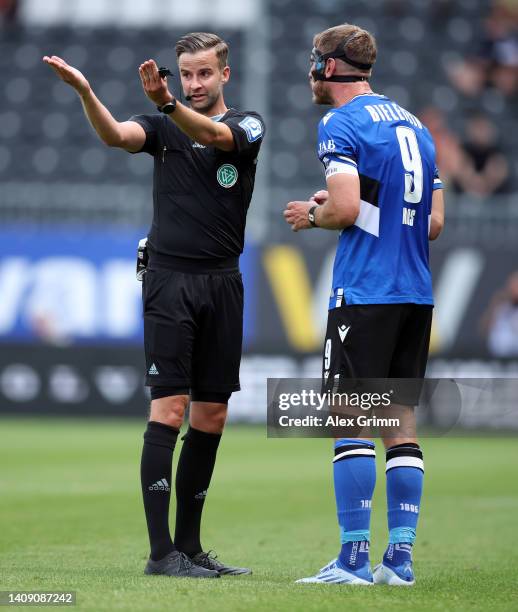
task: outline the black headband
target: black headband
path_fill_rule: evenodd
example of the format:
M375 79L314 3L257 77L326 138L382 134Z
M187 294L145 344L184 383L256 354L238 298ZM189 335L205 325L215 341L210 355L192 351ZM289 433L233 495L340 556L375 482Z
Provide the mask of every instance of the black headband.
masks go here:
M318 52L320 61L324 61L330 58L341 59L352 66L359 69L364 70L371 70L373 63L363 63L353 60L349 57L345 51L345 47L349 39L348 39L342 43L333 51L323 54L315 48L314 52Z

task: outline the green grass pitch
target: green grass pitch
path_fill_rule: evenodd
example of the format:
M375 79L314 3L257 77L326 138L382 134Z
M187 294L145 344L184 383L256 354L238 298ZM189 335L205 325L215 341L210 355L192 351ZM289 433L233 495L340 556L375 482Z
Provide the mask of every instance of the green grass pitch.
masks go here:
M262 427L229 427L223 440L204 515L203 543L230 563L253 566L253 576L200 581L143 576L147 552L147 538L138 480L143 423L125 420L116 421L0 419L0 590L76 590L79 610L134 610L286 611L299 610L518 610L518 442L513 438L427 439L422 441L425 457L425 488L415 553L416 585L413 589L294 584L294 579L314 573L334 556L339 548L331 475L331 445L329 440L268 440ZM373 505L372 560L377 563L383 551L387 536L382 452L378 444L378 486Z

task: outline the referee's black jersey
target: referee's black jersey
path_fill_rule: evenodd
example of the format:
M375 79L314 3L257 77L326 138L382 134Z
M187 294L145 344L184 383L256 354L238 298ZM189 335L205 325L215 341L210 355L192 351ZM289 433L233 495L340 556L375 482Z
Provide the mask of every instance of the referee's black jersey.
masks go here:
M154 156L153 200L154 208L152 226L147 238L152 262L154 256L165 262L179 258L190 260L193 265L196 261L221 260L238 257L243 252L246 217L254 186L257 158L265 131L263 119L256 112L242 112L231 108L218 120L227 124L233 133L236 148L230 153L194 142L186 135L165 115L135 115L130 120L140 124L146 132L146 141L140 152L145 152Z

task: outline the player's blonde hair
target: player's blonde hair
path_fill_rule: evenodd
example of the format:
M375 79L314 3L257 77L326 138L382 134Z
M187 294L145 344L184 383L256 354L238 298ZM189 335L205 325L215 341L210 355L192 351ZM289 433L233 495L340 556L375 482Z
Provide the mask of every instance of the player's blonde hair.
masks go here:
M372 34L356 25L346 23L332 27L317 34L314 37L313 43L316 48L323 53L327 53L333 51L339 46L346 54L351 59L357 62L367 64L374 64L377 56L377 47L375 38ZM349 65L347 65L348 71L371 75L371 70L366 71Z
M204 32L193 32L185 35L176 43L175 47L177 59L184 53L194 53L201 51L212 49L214 50L218 59L219 68L222 70L227 66L229 49L227 43L215 34Z

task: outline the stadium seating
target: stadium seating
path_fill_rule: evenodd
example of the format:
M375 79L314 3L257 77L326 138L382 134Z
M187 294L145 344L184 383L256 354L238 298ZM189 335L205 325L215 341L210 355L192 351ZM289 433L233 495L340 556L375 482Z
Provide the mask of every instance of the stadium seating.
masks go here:
M134 114L156 112L154 106L143 94L138 73L138 64L151 57L175 71L174 41L184 32L161 29L129 30L110 27L92 29L64 27L30 28L13 25L2 30L0 65L3 77L0 111L0 218L7 220L53 217L57 205L50 197L44 198L36 186L43 183L47 186L71 185L91 183L97 188L100 200L85 202L84 198L70 197L70 202L62 208L66 218L84 221L99 220L99 203L106 210L101 219L143 224L149 215L152 163L147 155L129 155L119 151L107 149L97 138L85 119L79 102L73 90L59 80L41 60L44 55L58 55L84 72L100 98L120 121ZM146 196L134 198L128 206L114 201L111 212L107 198L110 190L102 188L121 184L144 186ZM22 185L34 184L36 198L40 197L40 207L31 207L30 202L22 203L17 195ZM240 32L222 32L223 36L238 50L241 37ZM228 86L227 99L236 99L238 87L237 78ZM240 54L233 54L233 72L240 74Z
M515 101L506 101L498 91L487 91L478 102L464 100L448 82L446 70L450 63L472 52L478 43L477 36L481 17L487 9L488 3L480 0L463 0L452 7L446 2L425 2L417 0L403 2L375 0L361 3L347 3L329 0L270 0L271 44L278 58L272 84L272 120L279 128L270 132L270 145L272 152L272 177L278 186L303 191L322 183L322 170L312 151L316 138L316 125L326 108L312 106L308 87L305 80L309 65L309 51L313 34L330 26L345 22L358 24L373 32L378 39L379 53L372 81L373 89L393 98L415 114L431 104L447 113L450 126L460 131L466 111L475 109L487 112L502 126L503 145L512 150L516 146L513 135L518 127Z
M121 121L136 113L154 112L153 104L144 98L137 71L140 62L150 57L174 69L175 63L173 43L183 32L157 28L135 29L60 26L40 28L12 25L2 30L0 64L3 76L0 109L0 219L7 221L22 218L54 218L62 209L52 200L52 186L92 183L96 190L95 201L71 197L66 209L67 218L88 222L100 219L142 224L148 222L152 163L146 155L131 156L105 147L95 137L72 90L57 79L40 59L46 54L60 55L86 73L99 96ZM466 111L472 110L476 102L465 98L450 85L445 71L453 61L470 53L477 46L480 22L488 3L484 0L463 0L455 3L389 0L371 0L360 3L344 3L338 0L268 0L265 4L268 43L272 57L272 69L268 83L268 154L260 161L266 172L273 225L280 225L279 205L289 199L304 197L323 184L322 169L315 156L316 126L326 108L312 106L307 80L309 52L313 34L334 24L346 21L362 24L377 36L380 50L372 88L390 96L415 113L432 104L446 113L451 128L460 131ZM501 127L503 145L511 155L517 146L513 138L518 128L518 112L514 103L495 90L487 90L476 103L476 108L488 113ZM226 90L227 103L240 107L244 96L242 90L246 33L237 30L219 32L231 44L231 63L234 77ZM21 185L32 185L36 201L22 203L17 195ZM110 194L118 185L135 186L113 201ZM49 186L45 195L37 186Z

